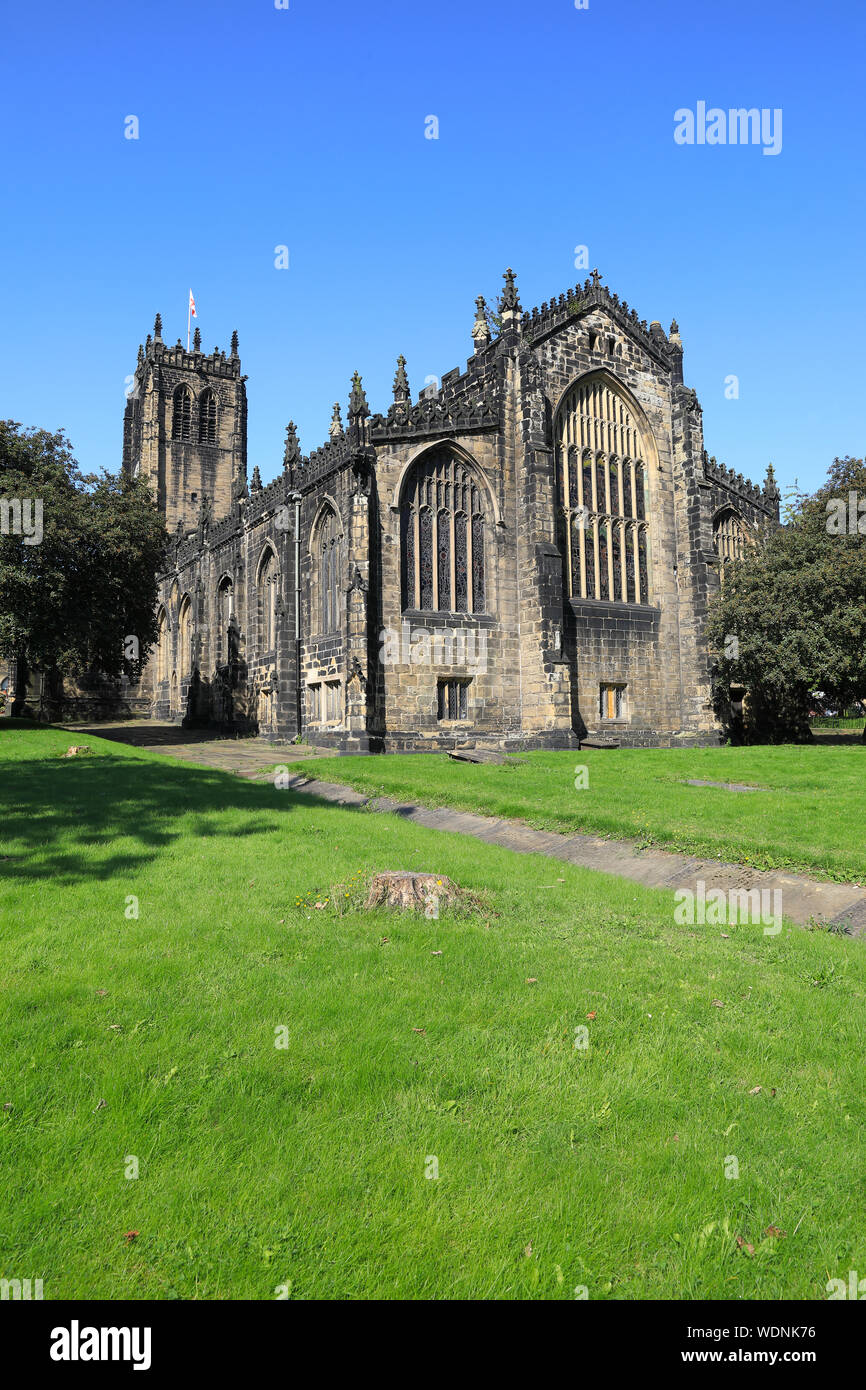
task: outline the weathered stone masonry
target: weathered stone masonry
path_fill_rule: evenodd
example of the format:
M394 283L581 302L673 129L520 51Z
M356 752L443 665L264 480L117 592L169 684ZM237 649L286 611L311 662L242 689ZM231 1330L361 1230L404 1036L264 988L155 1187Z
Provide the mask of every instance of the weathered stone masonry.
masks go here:
M353 379L345 426L336 404L327 443L305 458L290 422L281 474L268 486L246 468L246 396L235 334L229 355L165 347L159 322L140 355L124 423L124 468L148 476L175 537L160 588L160 642L142 676L137 699L157 718L183 719L358 750L420 749L464 744L567 747L586 737L649 745L716 742L703 627L725 555L745 548L761 526L778 523L779 497L771 469L761 490L706 457L697 395L683 385L683 349L677 326L648 325L593 276L585 284L524 314L509 270L492 334L484 300L477 300L473 357L412 403L404 359L398 359L393 401L386 414L371 414L359 375Z

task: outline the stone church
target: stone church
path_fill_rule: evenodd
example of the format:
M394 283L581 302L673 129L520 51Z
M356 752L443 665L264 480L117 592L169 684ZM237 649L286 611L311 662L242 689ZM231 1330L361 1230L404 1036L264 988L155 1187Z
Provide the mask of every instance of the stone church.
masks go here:
M247 401L236 333L228 354L164 343L160 317L140 353L124 421L123 469L148 478L173 537L158 602L159 640L140 679L133 706L155 717L361 751L576 746L580 740L666 746L713 743L720 737L710 702L710 660L704 637L706 609L727 558L744 553L762 526L779 523L779 496L771 466L761 488L706 456L697 394L683 384L683 345L676 325L647 324L593 274L585 283L527 312L510 269L495 313L477 299L471 358L412 400L406 362L399 356L388 412L372 414L358 373L352 380L345 422L336 403L325 444L305 456L290 422L280 475L264 486L257 466L247 475Z

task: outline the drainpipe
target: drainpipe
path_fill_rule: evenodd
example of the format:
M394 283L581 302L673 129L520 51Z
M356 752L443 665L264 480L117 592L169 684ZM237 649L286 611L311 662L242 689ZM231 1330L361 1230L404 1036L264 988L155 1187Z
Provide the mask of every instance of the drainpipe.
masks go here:
M297 732L300 737L302 726L301 648L300 601L300 516L301 494L293 493L291 499L294 503L294 544L295 576L294 594L295 606L295 645L296 667L296 712Z

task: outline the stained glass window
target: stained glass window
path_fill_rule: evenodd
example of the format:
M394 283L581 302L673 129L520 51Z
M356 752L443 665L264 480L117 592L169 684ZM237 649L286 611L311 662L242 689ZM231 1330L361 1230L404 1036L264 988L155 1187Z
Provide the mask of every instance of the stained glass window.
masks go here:
M626 460L623 465L623 485L624 507L624 515L628 518L633 517L632 467L630 462Z
M646 513L645 482L645 471L643 467L638 465L636 469L635 477L636 485L636 514L639 519L645 519Z
M434 609L433 576L433 559L432 512L425 506L421 511L419 519L420 577L420 603L421 609Z
M638 533L638 559L640 586L640 602L648 603L648 572L647 549L647 533L645 527L640 527Z
M627 594L627 602L638 602L635 586L634 539L634 527L629 527L625 534L626 554Z
M612 599L619 601L622 597L622 523L613 525L612 532L613 584Z
M584 532L584 558L586 582L586 597L596 597L595 584L595 543L594 526L588 525Z
M454 518L455 540L455 612L468 612L468 567L467 544L467 516L461 512Z
M450 515L446 510L441 510L438 515L438 534L437 538L438 552L438 606L440 610L450 610L451 574L451 548Z
M473 610L478 611L483 611L485 606L485 566L484 543L484 525L483 516L477 512L472 519L472 568Z
M592 480L592 465L590 456L586 455L583 462L582 471L583 496L582 498L584 507L589 511L594 511Z
M482 495L462 461L443 449L428 455L410 476L404 489L401 514L402 595L404 607L435 611L483 612L487 601L485 538ZM433 502L437 507L434 526Z
M610 597L609 589L608 544L608 524L601 524L599 528L599 582L600 586L599 597L606 600Z
M572 507L577 506L579 499L577 469L577 453L573 445L568 452L568 460L569 500Z
M417 604L415 562L416 558L415 547L414 525L415 521L414 512L408 507L403 507L401 515L401 547L403 558L403 609L415 608Z
M610 505L610 513L613 515L622 515L619 488L620 465L617 460L612 460L609 467Z
M596 461L596 508L599 513L606 513L608 509L607 505L605 481L607 472L606 464L603 458L599 457Z

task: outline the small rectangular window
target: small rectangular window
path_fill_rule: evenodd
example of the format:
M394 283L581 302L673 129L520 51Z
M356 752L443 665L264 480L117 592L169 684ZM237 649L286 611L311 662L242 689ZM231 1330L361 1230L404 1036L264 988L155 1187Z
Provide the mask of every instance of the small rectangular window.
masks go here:
M602 684L600 688L600 699L599 712L602 719L616 720L624 718L625 702L625 693L626 687L622 685Z
M438 684L438 720L467 720L467 710L468 706L467 693L469 682L464 680L440 680Z
M321 684L313 684L308 687L308 717L310 722L320 722L321 718Z

